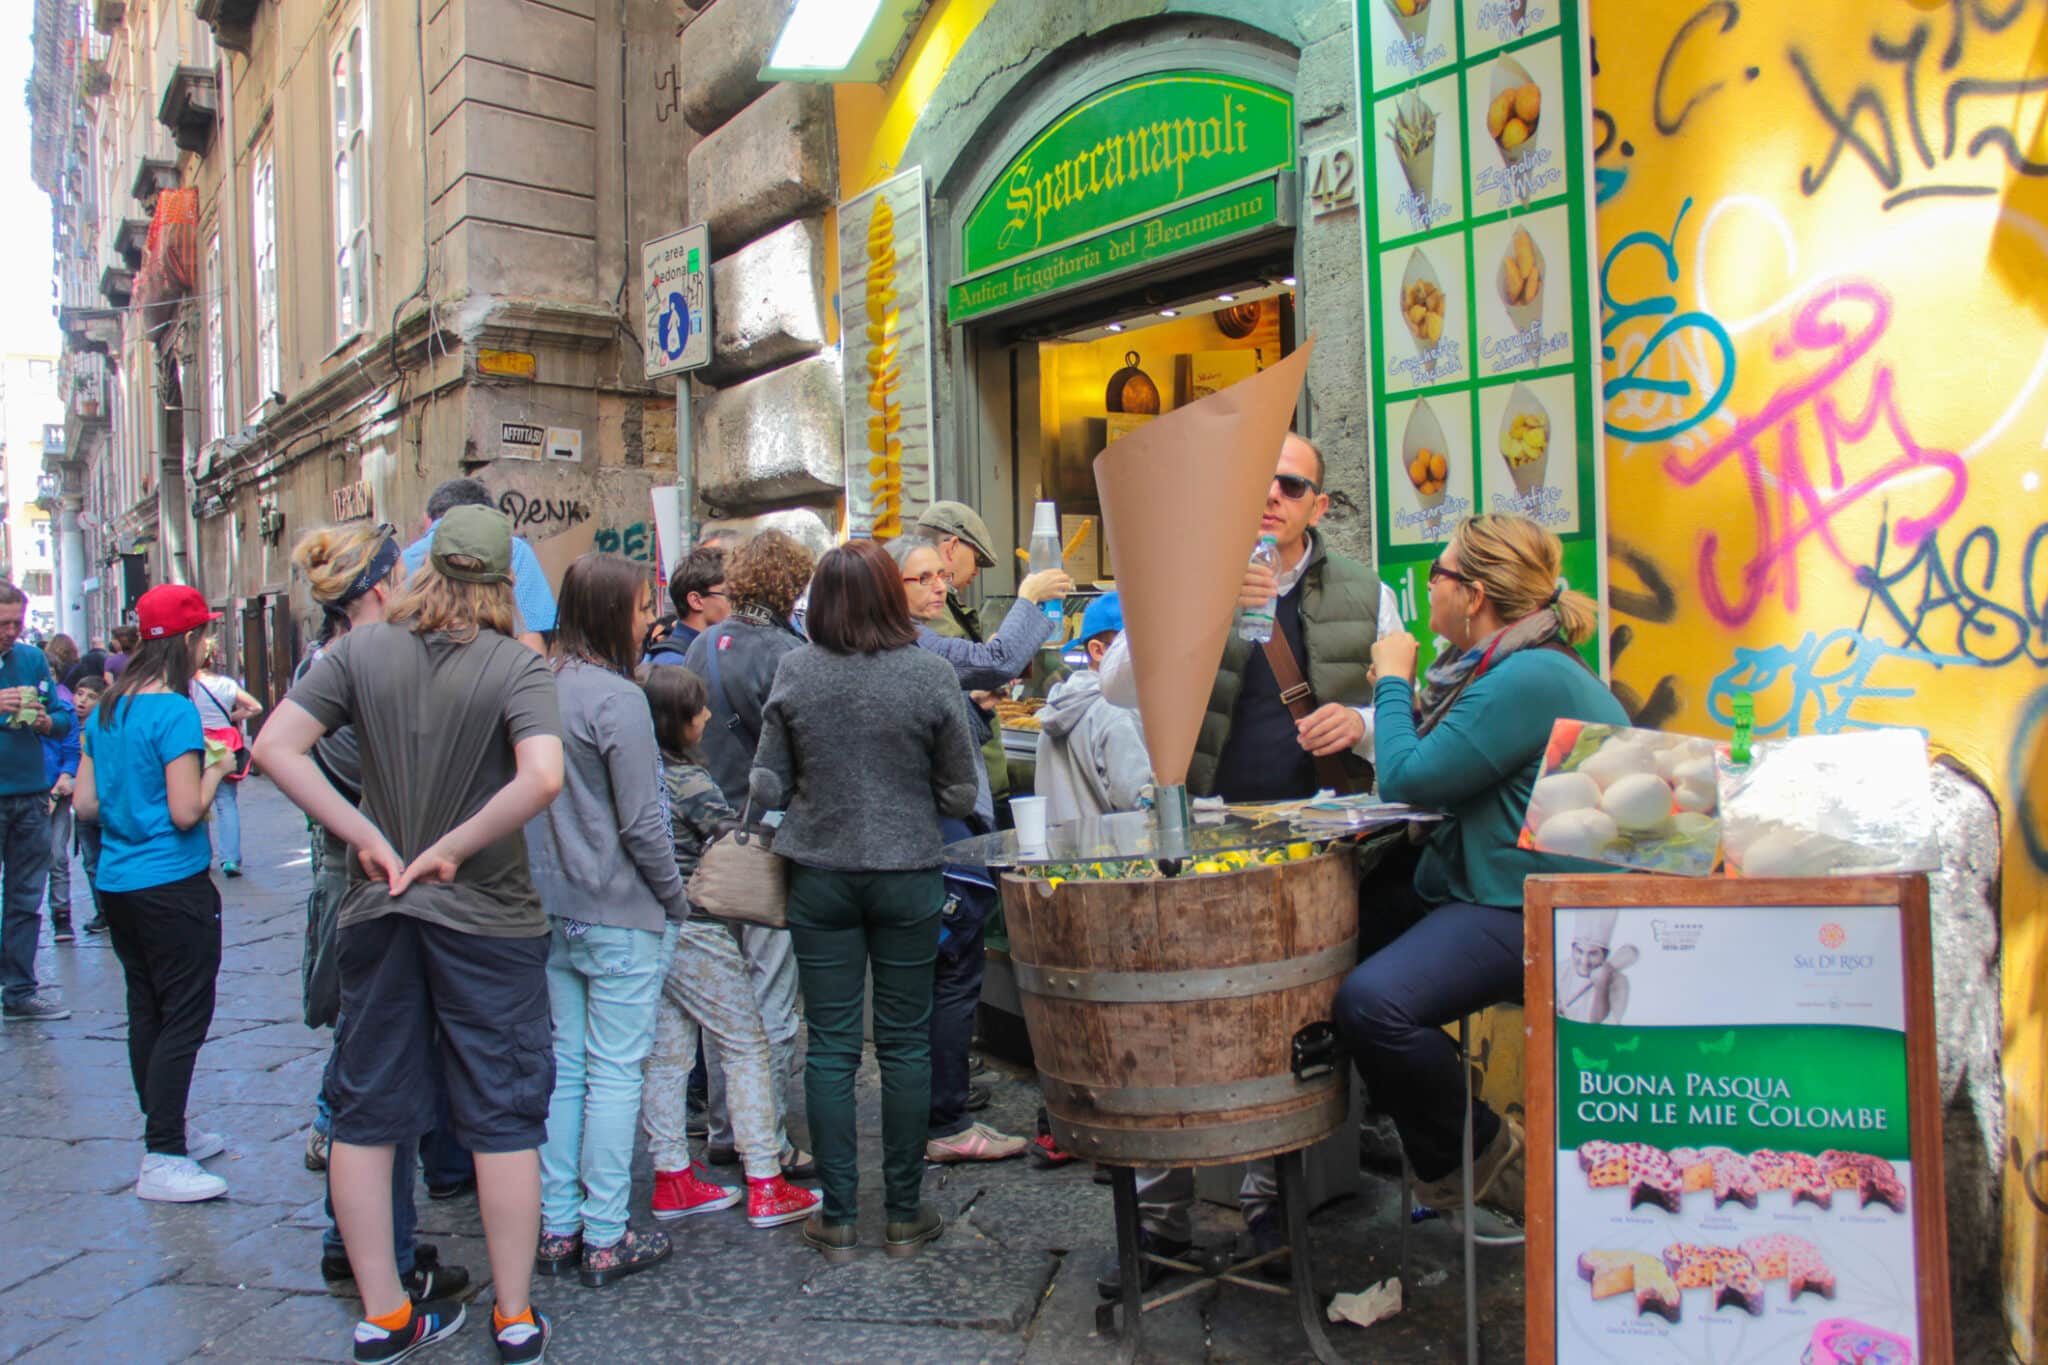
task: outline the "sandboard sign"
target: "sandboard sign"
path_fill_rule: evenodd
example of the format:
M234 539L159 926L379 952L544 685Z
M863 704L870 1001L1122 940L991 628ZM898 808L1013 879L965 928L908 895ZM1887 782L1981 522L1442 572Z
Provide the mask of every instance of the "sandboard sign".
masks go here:
M1686 879L1633 875L1529 879L1525 892L1528 1361L1566 1365L1830 1365L1948 1365L1952 1358L1927 880L1917 875L1811 879Z

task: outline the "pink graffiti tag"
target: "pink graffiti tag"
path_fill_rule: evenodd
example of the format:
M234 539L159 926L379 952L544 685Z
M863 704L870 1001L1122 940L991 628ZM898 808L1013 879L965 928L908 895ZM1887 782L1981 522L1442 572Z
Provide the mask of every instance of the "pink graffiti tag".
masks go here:
M1815 371L1783 385L1760 412L1693 459L1676 450L1666 455L1663 468L1677 483L1691 488L1733 458L1739 458L1755 519L1755 550L1740 570L1741 589L1732 603L1722 590L1720 533L1711 530L1701 535L1698 568L1702 600L1718 622L1731 628L1751 619L1774 588L1789 610L1799 605L1799 546L1814 537L1846 568L1857 563L1837 542L1833 523L1841 514L1906 475L1936 469L1948 474L1948 492L1927 515L1899 519L1895 539L1914 545L1946 522L1962 503L1967 485L1967 466L1955 452L1925 448L1915 440L1896 402L1892 367L1879 363L1870 377L1868 399L1860 413L1845 413L1834 391L1886 334L1892 304L1875 285L1863 280L1834 284L1802 305L1787 335L1774 346L1773 360L1783 363L1803 351L1827 356ZM1881 422L1899 453L1880 467L1850 481L1843 468L1843 449L1871 438ZM1802 440L1802 423L1809 407L1826 451L1826 486L1814 479ZM1835 318L1859 305L1869 314L1859 330Z

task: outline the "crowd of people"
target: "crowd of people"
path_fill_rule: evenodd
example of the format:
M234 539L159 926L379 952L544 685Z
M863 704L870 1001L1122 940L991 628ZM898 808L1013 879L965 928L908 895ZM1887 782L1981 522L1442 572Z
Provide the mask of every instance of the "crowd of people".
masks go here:
M1076 588L1059 570L1025 576L1014 604L985 627L964 596L999 548L971 508L942 502L887 545L855 538L818 556L778 531L692 550L660 595L641 564L595 552L570 565L556 593L480 482L456 479L435 490L418 537L363 524L306 535L293 558L321 615L319 637L253 744L254 763L313 823L305 976L306 1023L335 1030L306 1153L330 1189L322 1272L361 1296L353 1359L394 1362L461 1329L468 1275L415 1238L414 1190L422 1161L431 1197L476 1191L495 1288L491 1330L505 1362L542 1360L552 1327L530 1298L533 1275L574 1275L595 1290L671 1256L670 1234L633 1221L632 1154L643 1130L656 1172L648 1214L657 1224L737 1208L758 1229L791 1224L828 1261L860 1253L855 1075L870 1036L880 1071L886 1255L916 1256L946 1225L922 1191L925 1163L1070 1155L973 1119L987 1099L970 1054L993 888L971 869L946 867L947 844L1000 826L1011 779L994 702L1020 675L1046 667L1054 623L1041 608ZM1425 1201L1449 1207L1458 1174L1465 1088L1442 1022L1519 994L1523 876L1589 867L1516 848L1516 831L1553 718L1621 722L1619 707L1573 649L1594 630L1593 605L1562 583L1557 539L1518 517L1467 520L1429 573L1429 630L1448 645L1423 677L1389 589L1316 532L1328 505L1320 452L1289 435L1261 514L1280 568L1247 567L1240 604L1274 604L1273 642L1230 641L1219 664L1188 785L1233 802L1296 799L1335 784L1447 812L1424 839L1378 865L1361 899L1362 962L1342 984L1335 1019L1377 1109L1392 1118ZM138 1196L199 1201L227 1188L203 1163L222 1139L186 1126L186 1100L221 961L220 898L208 870L239 871L233 783L248 770L257 700L214 666L213 615L192 588L154 588L108 652L17 644L24 601L0 585L0 851L5 851L5 1017L63 1018L33 977L38 903L67 939L71 840L127 978L131 1061L146 1133ZM1054 823L1143 806L1152 784L1118 597L1092 599L1041 713L1035 783ZM756 913L716 918L693 906L691 885L736 834L772 839L787 885ZM1475 1100L1475 1185L1506 1240L1520 1205L1520 1131ZM1141 1174L1144 1247L1171 1258L1190 1250L1191 1171ZM1253 1165L1241 1191L1248 1232L1263 1250L1282 1246L1270 1166ZM792 1120L800 1086L807 1152Z

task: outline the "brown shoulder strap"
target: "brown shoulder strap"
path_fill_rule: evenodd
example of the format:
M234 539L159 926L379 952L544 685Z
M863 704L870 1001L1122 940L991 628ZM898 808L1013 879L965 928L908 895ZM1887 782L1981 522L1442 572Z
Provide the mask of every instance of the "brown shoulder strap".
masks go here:
M1280 698L1292 716L1299 722L1314 711L1313 694L1277 621L1272 634L1262 647L1280 690ZM1341 795L1351 792L1350 782L1338 755L1319 755L1314 760L1320 784Z

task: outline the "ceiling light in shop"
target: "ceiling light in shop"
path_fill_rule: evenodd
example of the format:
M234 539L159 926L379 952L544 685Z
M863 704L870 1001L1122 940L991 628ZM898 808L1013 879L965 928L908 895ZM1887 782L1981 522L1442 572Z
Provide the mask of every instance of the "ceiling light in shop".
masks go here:
M1106 325L1106 330L1113 333L1121 332L1125 330L1125 324L1114 322Z
M1232 304L1236 302L1237 296L1231 293L1221 293L1216 296L1216 302L1227 304Z
M1178 310L1172 309L1160 309L1158 315L1164 318L1173 318L1178 316Z
M1295 276L1290 275L1282 278L1281 283L1286 287L1291 289L1297 286L1297 280Z
M766 83L779 80L820 82L866 83L887 80L907 36L928 6L928 0L798 0L758 78Z

